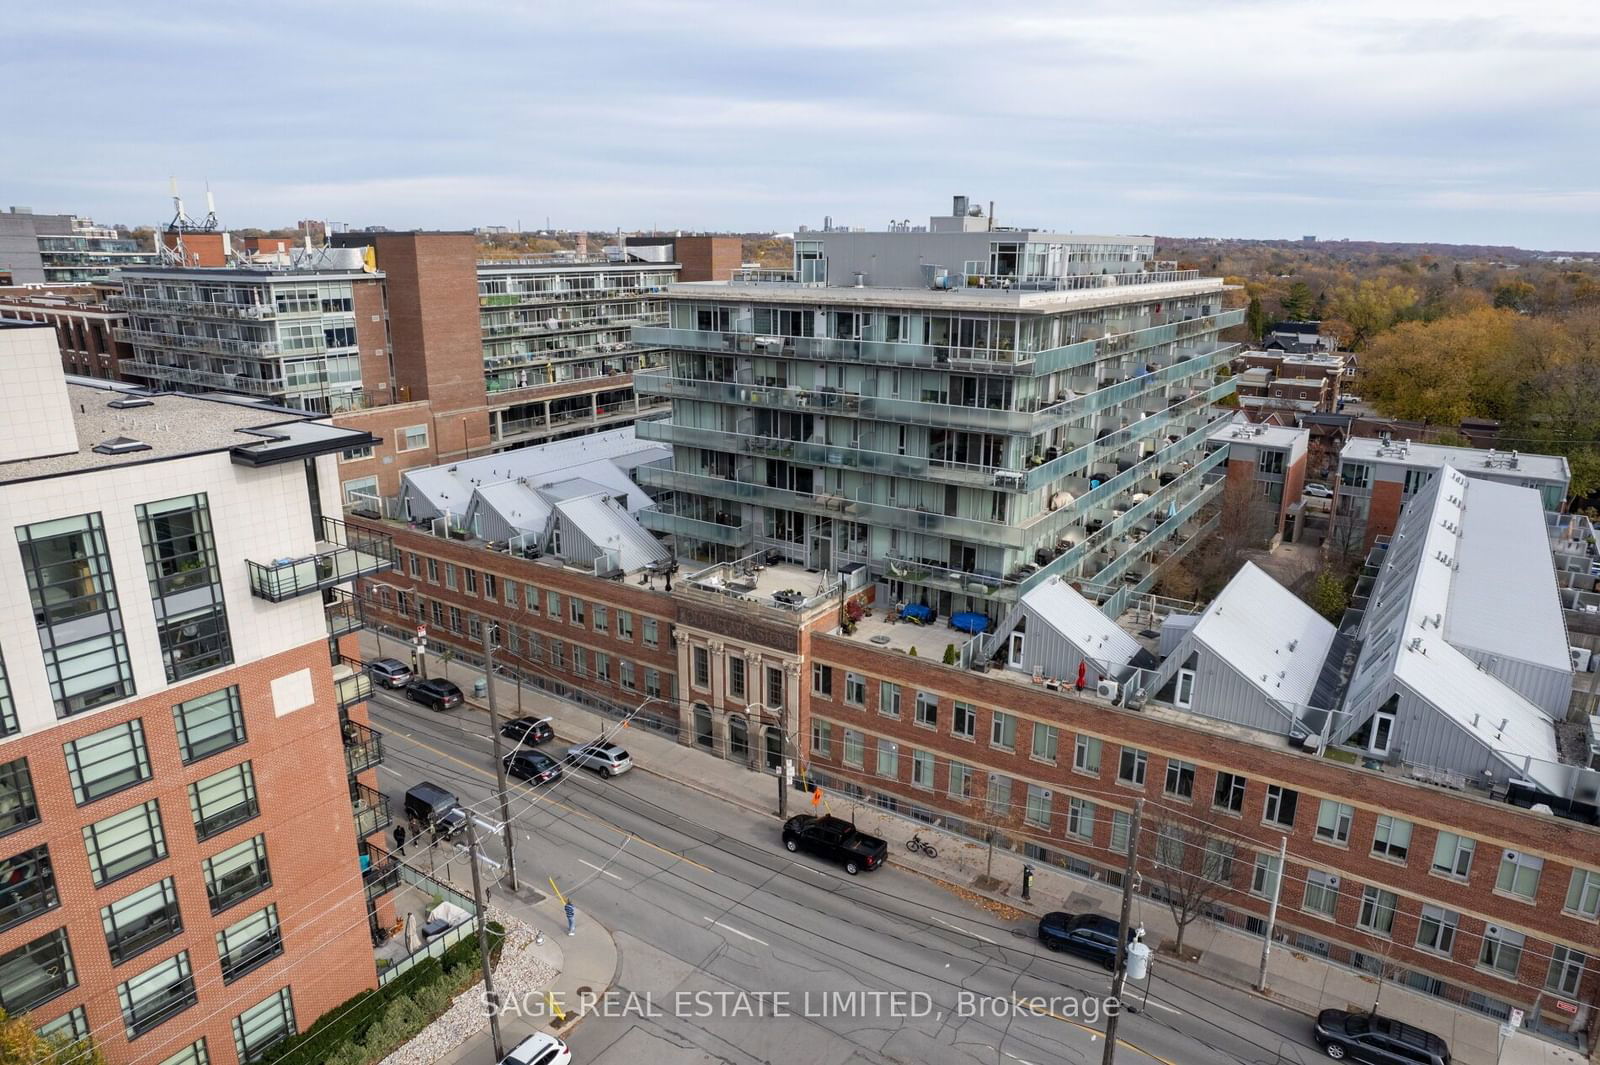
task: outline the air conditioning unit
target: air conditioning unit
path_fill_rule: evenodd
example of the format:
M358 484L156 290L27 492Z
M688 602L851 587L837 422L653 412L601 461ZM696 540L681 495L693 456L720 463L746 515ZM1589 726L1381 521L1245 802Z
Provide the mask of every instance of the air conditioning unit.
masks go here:
M1097 683L1096 690L1097 696L1110 701L1115 701L1119 695L1120 689L1117 681L1106 679L1102 679Z
M1578 647L1569 647L1569 653L1571 661L1571 667L1574 672L1591 672L1593 661L1593 652L1586 648Z

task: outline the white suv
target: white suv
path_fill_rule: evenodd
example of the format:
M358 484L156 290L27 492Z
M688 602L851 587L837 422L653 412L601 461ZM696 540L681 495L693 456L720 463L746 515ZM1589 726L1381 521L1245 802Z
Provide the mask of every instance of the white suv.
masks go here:
M627 751L616 745L602 740L573 746L568 749L568 758L572 765L596 770L604 777L611 777L624 772L632 767L631 759Z

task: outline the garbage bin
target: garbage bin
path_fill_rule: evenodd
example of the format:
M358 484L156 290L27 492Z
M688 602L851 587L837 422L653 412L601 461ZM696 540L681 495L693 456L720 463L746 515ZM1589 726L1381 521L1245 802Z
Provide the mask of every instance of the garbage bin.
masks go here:
M481 698L487 695L487 681L481 677L474 680L473 685L473 693L475 697Z

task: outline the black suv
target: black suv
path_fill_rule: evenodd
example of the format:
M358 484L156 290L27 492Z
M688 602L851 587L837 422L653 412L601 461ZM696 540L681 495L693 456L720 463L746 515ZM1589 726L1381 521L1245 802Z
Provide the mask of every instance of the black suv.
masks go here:
M554 732L549 719L542 719L531 717L519 717L504 722L500 728L501 735L529 746L535 746L549 741L554 738Z
M1411 1025L1372 1014L1355 1013L1328 1008L1317 1015L1313 1035L1314 1040L1331 1059L1388 1065L1450 1065L1451 1057L1447 1044L1439 1036Z
M519 750L504 757L503 761L506 771L510 776L536 784L541 784L559 779L562 774L560 765L552 758L541 752L529 750Z
M1114 972L1118 957L1117 945L1119 929L1119 920L1096 913L1076 914L1060 911L1053 911L1041 917L1038 928L1039 939L1049 950L1070 952L1100 963ZM1130 927L1128 939L1131 943L1136 933Z
M466 812L461 809L458 798L445 789L430 782L422 782L407 791L404 800L404 812L422 829L433 829L446 838L452 838L466 827Z
M463 703L463 691L455 684L446 680L435 678L414 680L406 689L406 694L409 699L427 706L436 711L447 711Z
M786 849L793 852L803 849L842 864L849 875L856 875L861 871L875 869L884 863L887 853L887 844L881 839L858 832L852 823L830 816L799 815L789 819L783 826L782 837Z

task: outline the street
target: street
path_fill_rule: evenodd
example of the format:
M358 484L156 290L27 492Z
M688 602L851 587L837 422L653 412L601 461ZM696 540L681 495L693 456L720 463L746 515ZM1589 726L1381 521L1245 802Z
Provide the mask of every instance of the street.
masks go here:
M537 791L515 784L513 802L522 888L550 892L550 877L576 902L580 935L589 916L613 932L622 963L613 992L569 1038L577 1061L602 1065L793 1062L822 1065L895 1061L1035 1065L1100 1062L1109 974L1089 962L1045 951L1035 940L1031 920L1007 921L962 900L944 886L894 865L859 877L781 848L778 821L637 769L613 780L571 770L531 807ZM1304 1016L1158 964L1146 1009L1120 1020L1119 1063L1307 1062L1320 1060ZM376 691L370 704L372 723L385 734L381 786L399 811L405 789L424 778L455 791L464 804L482 803L494 791L486 714L471 707L438 715L389 692ZM562 729L563 704L529 691L528 712L555 715L557 739L544 748L555 757L581 737ZM672 766L650 765L651 771L692 774L703 754L678 747ZM1130 985L1127 998L1138 1004L1146 988ZM802 794L791 809L810 810ZM498 859L499 840L484 845Z

